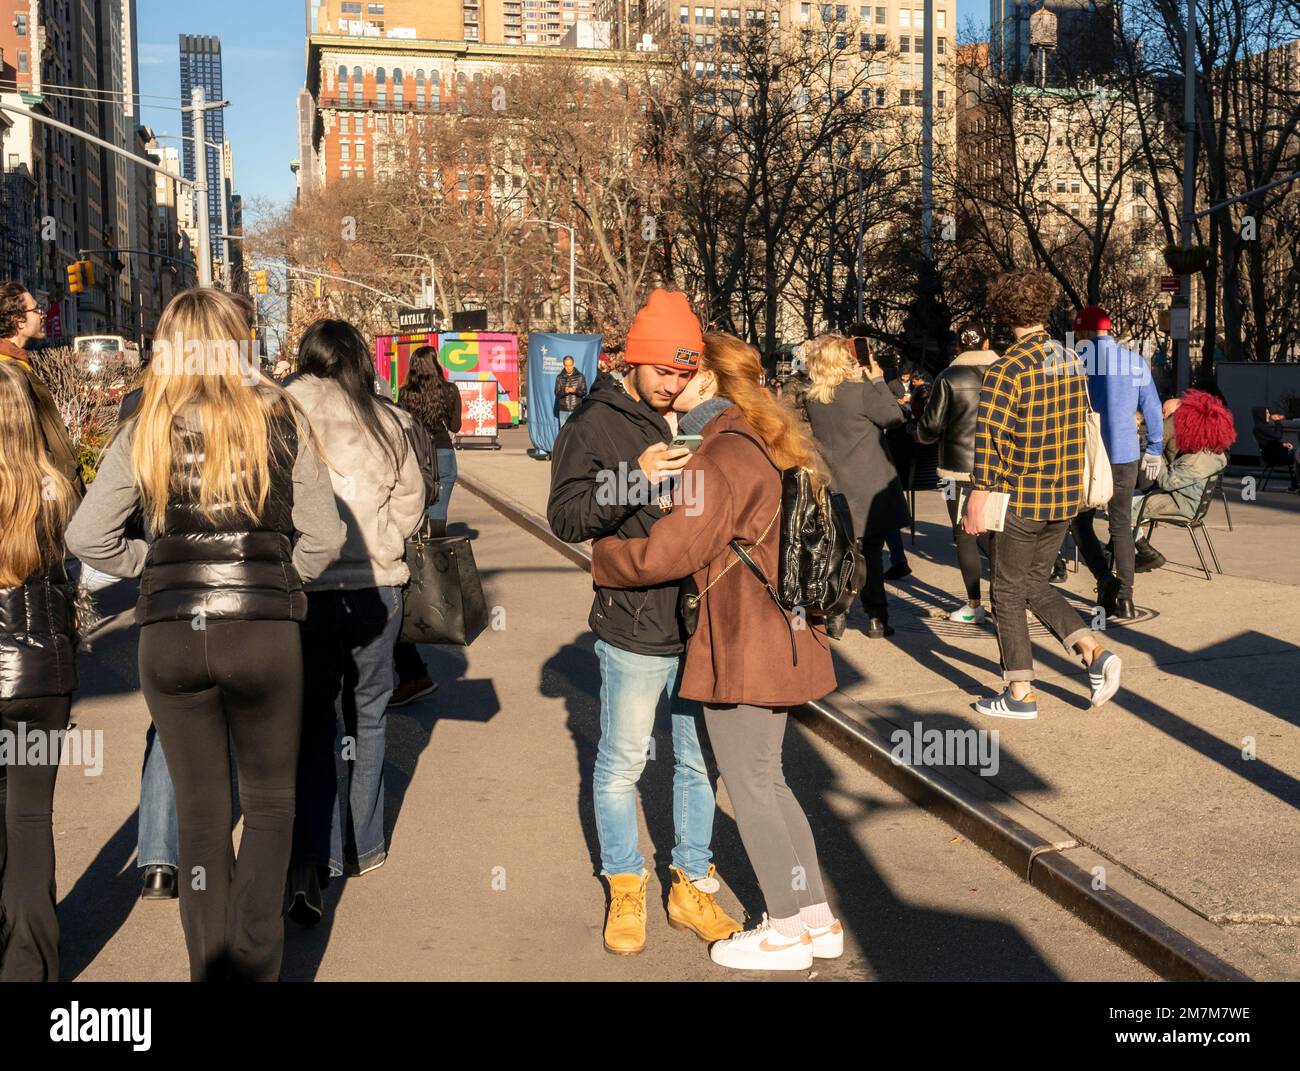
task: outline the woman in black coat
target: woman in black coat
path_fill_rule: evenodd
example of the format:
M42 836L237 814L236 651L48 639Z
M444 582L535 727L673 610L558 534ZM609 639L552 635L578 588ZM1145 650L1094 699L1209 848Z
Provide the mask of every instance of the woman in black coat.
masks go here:
M885 382L882 371L868 355L866 365L859 365L850 339L826 334L805 345L804 354L811 383L805 395L805 406L813 433L832 472L832 488L846 497L855 535L861 539L867 563L867 577L861 598L869 619L867 636L877 639L890 635L884 580L883 549L886 531L908 525L909 517L901 482L884 440L884 431L902 424L905 416Z
M52 808L62 735L69 723L71 695L76 688L74 591L64 566L63 534L77 497L72 483L47 455L44 435L26 382L17 369L0 365L0 511L5 527L0 534L0 727L15 763L0 757L0 901L4 923L0 933L0 981L57 981L59 933L55 897L55 865ZM41 749L44 761L32 761L33 746Z

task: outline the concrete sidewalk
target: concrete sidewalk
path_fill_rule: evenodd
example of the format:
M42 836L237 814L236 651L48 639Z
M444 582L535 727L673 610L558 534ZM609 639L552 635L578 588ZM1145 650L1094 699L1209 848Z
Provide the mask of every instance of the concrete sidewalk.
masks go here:
M982 728L1000 732L1000 767L995 776L980 778L995 797L1002 793L1065 830L1080 846L1212 923L1219 940L1214 951L1254 978L1300 978L1300 648L1292 640L1300 619L1300 570L1294 558L1294 524L1300 500L1273 490L1248 502L1230 487L1233 531L1228 533L1220 503L1208 518L1225 575L1205 581L1185 532L1161 530L1154 539L1171 564L1138 578L1136 597L1142 619L1110 630L1105 640L1125 661L1124 688L1099 712L1088 707L1085 671L1035 623L1040 718L1027 724L978 717L969 704L998 685L997 645L992 629L951 624L945 614L958 605L959 579L943 502L937 491L918 494L917 543L908 546L914 576L890 587L893 639L868 642L860 610L850 617L850 630L836 648L840 693L860 706L863 719L903 728ZM544 516L550 465L525 457L526 437L511 431L501 452L459 454L463 473ZM1084 569L1064 586L1081 613L1091 619L1093 580Z

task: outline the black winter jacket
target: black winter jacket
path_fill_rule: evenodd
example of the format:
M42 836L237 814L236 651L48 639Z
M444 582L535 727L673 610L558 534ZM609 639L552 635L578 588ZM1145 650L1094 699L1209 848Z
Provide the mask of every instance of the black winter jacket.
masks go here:
M956 480L969 480L973 467L978 407L984 371L999 357L993 351L968 351L961 354L935 378L927 404L914 429L917 441L924 444L939 442L939 475Z
M596 388L570 418L557 440L552 460L552 478L547 517L553 532L566 542L577 543L615 534L624 539L644 537L661 514L655 505L646 503L651 491L635 460L650 445L671 440L671 431L664 419L645 402L632 399L619 385ZM595 589L595 599L588 623L597 637L620 649L644 655L673 656L685 650L677 609L679 584L675 582L644 589Z
M572 375L561 372L557 375L555 386L555 394L558 410L572 412L576 410L581 402L589 394L585 376L576 370ZM570 387L576 388L575 393L570 394L565 391Z
M74 589L61 563L43 574L29 579L21 585L0 589L0 700L24 699L71 694L77 688Z
M155 533L142 574L135 618L140 626L163 621L192 619L200 610L206 619L305 620L307 605L302 582L293 564L292 471L297 449L297 430L291 414L278 417L283 423L282 438L268 456L270 491L257 523L239 515L222 524L203 517L193 487L172 490L161 531Z

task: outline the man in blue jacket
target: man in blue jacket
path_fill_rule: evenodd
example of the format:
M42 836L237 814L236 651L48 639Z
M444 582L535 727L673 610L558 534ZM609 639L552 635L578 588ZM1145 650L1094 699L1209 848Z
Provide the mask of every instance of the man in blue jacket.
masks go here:
M1101 306L1086 306L1076 316L1074 323L1077 350L1088 372L1088 387L1092 408L1100 414L1103 437L1113 473L1114 493L1106 508L1111 540L1111 559L1109 563L1094 530L1095 509L1080 513L1072 525L1081 556L1097 580L1097 599L1109 618L1121 621L1135 617L1133 598L1135 551L1132 524L1132 502L1139 472L1147 483L1157 478L1161 467L1163 421L1160 400L1148 365L1140 353L1120 346L1110 335L1111 320ZM1144 451L1139 440L1137 415L1140 411L1146 426L1146 443Z

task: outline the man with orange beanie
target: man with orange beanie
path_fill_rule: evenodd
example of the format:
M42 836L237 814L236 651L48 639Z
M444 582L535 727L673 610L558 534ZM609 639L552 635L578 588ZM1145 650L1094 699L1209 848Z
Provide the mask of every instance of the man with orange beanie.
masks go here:
M676 694L685 645L677 611L678 583L637 590L597 588L590 617L601 674L601 732L592 780L602 873L609 882L610 902L604 934L605 949L616 954L635 954L645 947L647 871L638 845L637 784L646 764L660 694L669 696L674 754L674 882L668 901L669 923L712 943L741 929L714 899L720 886L710 857L715 800L698 734L699 705ZM627 336L624 358L629 370L622 381L598 382L568 421L554 451L548 520L555 534L571 544L613 535L623 539L644 537L662 513L657 505L662 482L685 468L690 451L669 446L676 424L671 404L698 369L703 346L701 325L682 293L658 287L636 316Z

